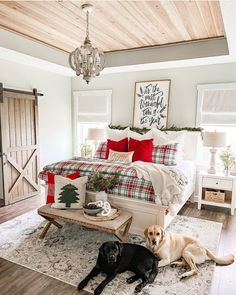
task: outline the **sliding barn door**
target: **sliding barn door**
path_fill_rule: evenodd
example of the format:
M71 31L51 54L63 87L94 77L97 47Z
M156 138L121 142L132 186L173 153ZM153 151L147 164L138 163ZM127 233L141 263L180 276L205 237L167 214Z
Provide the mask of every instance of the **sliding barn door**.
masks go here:
M4 91L0 105L1 137L1 153L3 168L3 184L5 205L7 205L32 196L36 195L39 191L38 175L39 169L38 129L38 120L37 95L25 94Z

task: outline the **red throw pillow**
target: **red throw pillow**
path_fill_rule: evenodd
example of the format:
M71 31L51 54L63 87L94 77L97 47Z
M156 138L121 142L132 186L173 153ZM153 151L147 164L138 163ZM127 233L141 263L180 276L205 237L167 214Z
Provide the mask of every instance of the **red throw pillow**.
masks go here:
M134 151L133 160L133 162L136 161L152 162L153 143L153 139L142 140L138 140L131 138L130 137L129 144L129 151Z
M108 159L109 151L109 149L111 149L115 151L122 152L128 152L128 138L125 138L119 141L116 141L108 139L107 141L107 145L106 154L105 158Z
M54 203L54 192L55 178L55 174L50 172L47 173L48 177L48 181L47 182L48 188L46 200L46 204L53 203ZM80 173L78 172L77 172L64 176L65 177L71 179L75 179L79 177L80 175Z

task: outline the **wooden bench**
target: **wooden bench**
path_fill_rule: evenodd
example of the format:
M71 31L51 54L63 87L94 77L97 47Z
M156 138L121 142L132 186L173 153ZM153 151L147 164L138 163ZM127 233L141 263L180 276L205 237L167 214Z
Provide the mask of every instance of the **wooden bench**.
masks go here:
M63 226L56 221L61 220L68 223L73 223L81 225L88 228L95 229L99 231L108 232L114 234L120 241L125 242L127 241L129 231L132 220L132 216L130 213L123 211L116 219L107 221L94 221L88 220L85 216L84 218L83 210L71 210L73 209L65 210L51 208L50 204L42 206L38 210L38 214L44 218L48 221L39 238L44 238L52 223L53 224L60 229Z

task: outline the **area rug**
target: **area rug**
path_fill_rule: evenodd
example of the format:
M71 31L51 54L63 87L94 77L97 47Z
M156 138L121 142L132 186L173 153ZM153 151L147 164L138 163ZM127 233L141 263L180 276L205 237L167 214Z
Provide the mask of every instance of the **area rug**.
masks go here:
M95 264L99 247L103 242L116 239L114 236L109 234L87 229L78 225L64 224L62 230L52 226L43 240L39 239L39 235L46 223L34 210L5 223L0 225L0 257L68 283L76 286L89 272ZM209 294L215 264L209 261L201 265L199 274L190 278L181 281L178 276L186 270L179 268L172 268L168 266L159 269L159 273L154 283L144 288L141 294L146 295L153 295L202 294L200 295ZM221 231L222 224L209 221L181 216L177 216L168 228L167 231L191 235L204 241L205 245L216 253ZM105 295L128 295L133 294L137 282L130 285L126 284L126 278L132 274L127 272L117 276L112 282L108 284L103 293ZM86 290L92 292L103 278L102 274L91 281ZM144 245L144 237L130 234L130 242Z

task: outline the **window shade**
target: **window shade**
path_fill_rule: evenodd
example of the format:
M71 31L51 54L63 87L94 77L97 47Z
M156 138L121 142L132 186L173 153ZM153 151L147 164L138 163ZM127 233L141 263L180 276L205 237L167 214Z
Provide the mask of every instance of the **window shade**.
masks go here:
M80 123L110 123L111 119L111 97L112 91L108 90L109 91L105 91L101 90L102 91L80 91L75 93L78 121Z
M203 91L202 101L201 114L201 123L207 125L236 125L236 89L210 89Z

